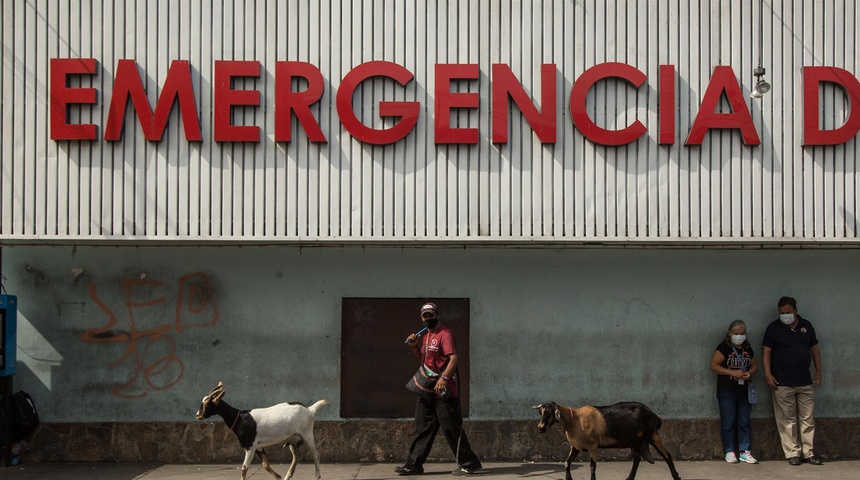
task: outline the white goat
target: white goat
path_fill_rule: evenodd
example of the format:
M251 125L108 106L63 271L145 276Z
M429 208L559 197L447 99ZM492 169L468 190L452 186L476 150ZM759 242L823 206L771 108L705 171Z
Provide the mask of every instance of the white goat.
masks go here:
M306 444L313 455L317 480L321 478L318 452L315 445L313 429L315 415L318 409L328 403L326 399L319 400L309 407L296 403L281 403L270 407L239 411L222 400L225 392L221 381L218 385L203 398L200 408L195 415L199 421L216 414L220 416L237 437L246 454L241 469L241 480L245 480L247 471L255 452L260 459L265 469L277 479L283 478L270 467L267 455L262 447L283 443L288 444L292 455L292 461L286 478L290 480L295 470L297 462L296 447Z

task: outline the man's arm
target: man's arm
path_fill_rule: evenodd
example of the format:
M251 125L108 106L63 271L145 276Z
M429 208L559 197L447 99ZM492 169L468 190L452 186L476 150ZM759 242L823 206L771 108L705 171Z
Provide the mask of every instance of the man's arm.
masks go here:
M771 356L772 348L763 345L762 356L762 361L766 382L769 387L774 388L778 387L778 383L775 378L772 374L771 369Z
M422 359L421 352L421 346L419 340L420 337L418 337L414 334L411 334L408 338L407 342L411 349L414 355L420 360Z
M456 371L457 366L458 362L458 358L457 354L450 354L448 357L449 360L445 369L443 370L442 375L450 378Z
M815 366L815 373L813 381L814 388L818 388L820 386L822 378L822 371L820 350L817 344L811 348L811 353L813 362Z
M447 386L449 382L450 377L455 373L458 361L458 357L456 353L453 353L448 356L448 362L439 379L436 384L435 391L441 395L443 391Z

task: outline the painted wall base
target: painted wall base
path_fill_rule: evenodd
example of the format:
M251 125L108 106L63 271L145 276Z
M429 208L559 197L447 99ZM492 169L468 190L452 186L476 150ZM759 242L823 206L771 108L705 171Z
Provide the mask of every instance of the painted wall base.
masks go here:
M137 423L50 423L41 425L33 436L30 451L25 454L26 462L104 462L222 463L241 462L242 452L237 440L224 423L141 422ZM315 431L322 462L400 462L404 460L412 432L412 421L356 421L342 422L318 421ZM466 422L466 431L473 447L482 459L490 461L563 461L569 452L560 428L554 426L545 434L538 433L535 421L486 421ZM700 460L722 458L720 441L718 420L665 420L661 433L673 457L680 460ZM816 436L816 452L828 459L860 459L860 419L826 419L817 419ZM753 419L754 453L760 460L780 459L784 458L773 419ZM436 441L429 461L453 461L453 457L441 434ZM290 462L289 449L277 446L266 449L273 462ZM601 452L601 459L626 459L629 451L608 449ZM304 447L300 452L303 462L308 461ZM578 460L586 459L588 455L580 453Z

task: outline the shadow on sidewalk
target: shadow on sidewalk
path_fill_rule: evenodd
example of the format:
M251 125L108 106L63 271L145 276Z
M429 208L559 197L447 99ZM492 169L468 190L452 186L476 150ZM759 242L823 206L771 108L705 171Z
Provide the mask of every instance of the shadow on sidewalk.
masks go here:
M40 478L57 478L75 480L95 479L104 480L133 480L143 478L161 468L164 464L148 463L24 463L9 467L0 477L8 476L17 479L30 480Z
M564 464L556 462L550 462L546 463L523 463L519 465L507 465L499 467L488 466L470 476L489 475L514 475L523 477L552 476L558 475L559 478L564 478ZM584 465L574 464L571 465L572 472Z

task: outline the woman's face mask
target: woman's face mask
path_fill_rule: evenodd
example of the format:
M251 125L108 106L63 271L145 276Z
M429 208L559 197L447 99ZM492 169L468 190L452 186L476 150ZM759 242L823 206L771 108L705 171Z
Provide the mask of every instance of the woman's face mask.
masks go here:
M790 313L786 314L780 314L779 318L782 323L786 325L790 325L794 322L795 318L795 314L793 313Z
M734 334L736 335L731 335L731 340L734 345L738 346L742 345L745 341L746 339L746 335L742 334Z

